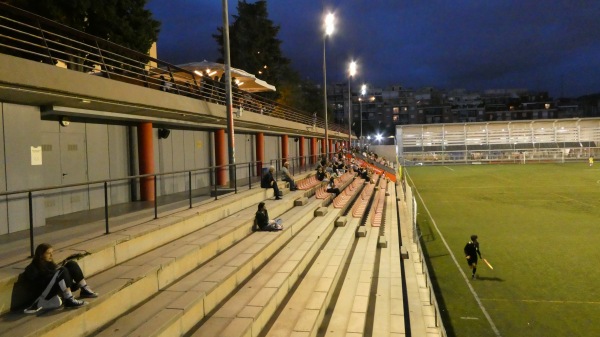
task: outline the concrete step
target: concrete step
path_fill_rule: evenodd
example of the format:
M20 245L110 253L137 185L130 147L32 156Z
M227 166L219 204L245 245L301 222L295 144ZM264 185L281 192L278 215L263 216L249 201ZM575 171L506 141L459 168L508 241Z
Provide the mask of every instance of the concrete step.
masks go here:
M266 336L313 336L317 333L339 280L350 252L350 248L354 240L356 225L348 225L344 227L337 227L335 231L310 268L302 279L289 300L280 310L280 314L273 318L273 323L266 332Z
M108 266L106 270L86 279L101 294L99 298L91 300L87 306L78 310L56 310L40 316L49 315L53 317L53 322L47 322L35 316L20 317L16 322L0 323L0 335L30 336L45 334L87 335L150 297L209 258L250 234L256 208L252 205L209 226L204 225L206 218L197 216L164 228L178 233L180 237L165 244L154 235L144 235L136 236L137 245L128 245L129 241L122 243L130 248L121 255L115 254L125 260L113 266L114 256L106 257L95 253L98 260L102 257L112 262L102 261L103 265ZM278 216L293 207L293 200L270 202L272 216ZM203 227L196 232L185 234L189 231L183 227ZM214 211L219 213L229 210L226 206ZM135 256L125 261L126 253ZM133 254L143 250L148 252L141 254ZM13 313L13 316L24 316L20 313ZM133 228L128 231L136 231L140 228ZM245 203L240 199L239 204Z
M267 265L214 313L197 329L190 336L255 336L259 334L273 315L315 255L319 253L322 246L334 229L333 223L338 215L333 210L323 218L318 218L309 224L307 228L286 245Z
M88 254L78 261L86 276L93 275L164 244L209 225L225 217L257 204L269 196L268 191L257 188L226 197L200 206L143 223L130 226L123 225L118 228L113 228L109 235L97 230L90 233L83 233L78 237L67 237L66 241L61 235L54 236L54 241L49 241L55 248L54 259L60 261L71 254L82 253ZM31 260L25 257L19 261L7 264L0 268L0 315L13 310L20 310L30 304L33 300L26 291L26 287L19 281L19 276ZM28 240L23 246L28 247Z
M377 280L377 289L375 309L373 320L373 336L379 336L383 337L392 336L402 336L406 335L404 320L403 298L402 287L402 275L400 265L400 260L398 228L397 220L395 221L397 205L395 198L395 185L388 183L388 189L390 192L390 196L386 197L386 223L384 235L389 246L380 249L379 276Z
M374 273L377 248L378 231L371 229L367 231L367 236L358 240L354 253L351 257L346 275L344 279L340 280L343 284L339 294L335 299L334 308L330 318L329 324L322 329L326 331L325 336L330 336L334 337L355 334L364 335L366 331L367 312L369 301L372 282L378 277ZM357 226L359 221L357 218L352 220L353 225Z
M160 292L146 303L125 313L116 320L102 327L95 336L179 336L184 334L202 319L206 313L211 311L241 283L246 279L312 219L311 212L307 212L307 207L317 207L317 203L313 202L305 207L297 207L280 216L284 224L284 230L280 232L258 232L251 235L204 265L195 269L185 276Z

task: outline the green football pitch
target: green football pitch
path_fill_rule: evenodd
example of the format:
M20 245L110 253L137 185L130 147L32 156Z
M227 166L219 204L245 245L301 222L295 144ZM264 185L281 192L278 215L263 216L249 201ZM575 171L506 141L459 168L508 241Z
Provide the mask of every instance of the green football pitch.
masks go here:
M600 166L589 167L587 163L562 164L431 166L409 167L405 169L407 182L414 188L413 192L418 204L417 221L425 254L448 336L502 336L506 337L537 336L600 336L600 174ZM493 266L493 271L480 260L477 270L478 278L473 280L462 250L472 234L478 234L482 254Z

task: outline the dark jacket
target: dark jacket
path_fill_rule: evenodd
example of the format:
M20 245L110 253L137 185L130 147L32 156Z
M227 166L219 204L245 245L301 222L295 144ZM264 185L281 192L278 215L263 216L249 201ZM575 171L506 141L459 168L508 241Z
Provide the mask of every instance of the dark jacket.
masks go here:
M268 212L269 211L266 210L262 211L257 211L256 214L255 221L257 225L260 230L267 230L269 222L269 217Z
M481 254L479 248L479 243L477 242L470 241L465 245L464 250L465 256L470 256L470 260L471 259L477 260L478 255L480 259L481 258Z
M44 290L48 284L51 280L58 267L55 263L51 262L41 262L39 265L32 262L25 269L24 273L24 277L27 282L31 292L33 293L35 297L39 296Z
M261 181L261 187L264 188L271 188L272 186L271 182L275 182L275 180L271 172L269 170L263 177Z

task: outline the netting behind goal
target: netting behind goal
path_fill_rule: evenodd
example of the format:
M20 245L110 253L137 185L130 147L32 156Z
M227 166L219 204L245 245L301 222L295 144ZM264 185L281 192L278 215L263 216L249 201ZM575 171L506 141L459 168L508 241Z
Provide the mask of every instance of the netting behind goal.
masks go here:
M397 132L399 159L405 165L418 164L505 163L537 163L546 162L551 163L588 160L590 156L600 156L600 124L600 118L588 119L524 121L478 123L419 125L397 126Z

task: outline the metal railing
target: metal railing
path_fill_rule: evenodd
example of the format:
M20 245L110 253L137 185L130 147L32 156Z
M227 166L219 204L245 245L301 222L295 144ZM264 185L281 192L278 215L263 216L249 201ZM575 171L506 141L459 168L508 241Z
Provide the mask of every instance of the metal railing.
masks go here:
M16 56L73 70L132 84L211 102L222 105L226 105L225 84L210 78L207 74L201 75L105 40L68 27L0 2L0 53ZM325 120L312 114L307 113L254 94L232 87L233 108L304 124L310 127L325 128ZM329 130L347 133L347 128L330 122L328 126Z
M152 174L137 175L119 178L93 181L75 184L61 185L32 189L1 192L0 197L14 196L11 201L20 200L19 196L25 195L28 201L29 221L29 236L31 257L34 253L34 215L35 211L33 199L52 195L57 192L69 193L78 192L72 188L80 187L86 191L102 186L104 194L104 216L105 234L110 234L110 224L109 207L117 204L109 204L109 184L124 182L128 184L133 181L140 184L144 178L152 178L154 185L154 199L153 203L154 219L159 218L159 200L158 191L159 179L187 179L187 185L184 191L161 195L161 196L177 195L182 198L171 202L179 202L187 199L189 208L193 208L193 199L201 197L218 199L220 195L224 195L232 193L238 194L238 188L247 186L250 190L254 184L260 185L262 162L249 162L245 163L234 164L189 170L185 170ZM192 181L193 176L206 177L208 183L204 186L194 188ZM231 169L233 178L226 186L217 184L217 175L223 175L228 177ZM242 172L248 175L238 181L237 177ZM183 198L182 193L187 195Z
M581 147L566 148L557 147L551 148L534 148L506 149L484 150L480 149L474 150L438 151L416 152L404 152L401 160L402 166L421 165L437 165L460 164L489 164L512 163L516 164L537 163L559 163L587 161L590 156L597 158L600 154L600 148L594 146L586 147Z

